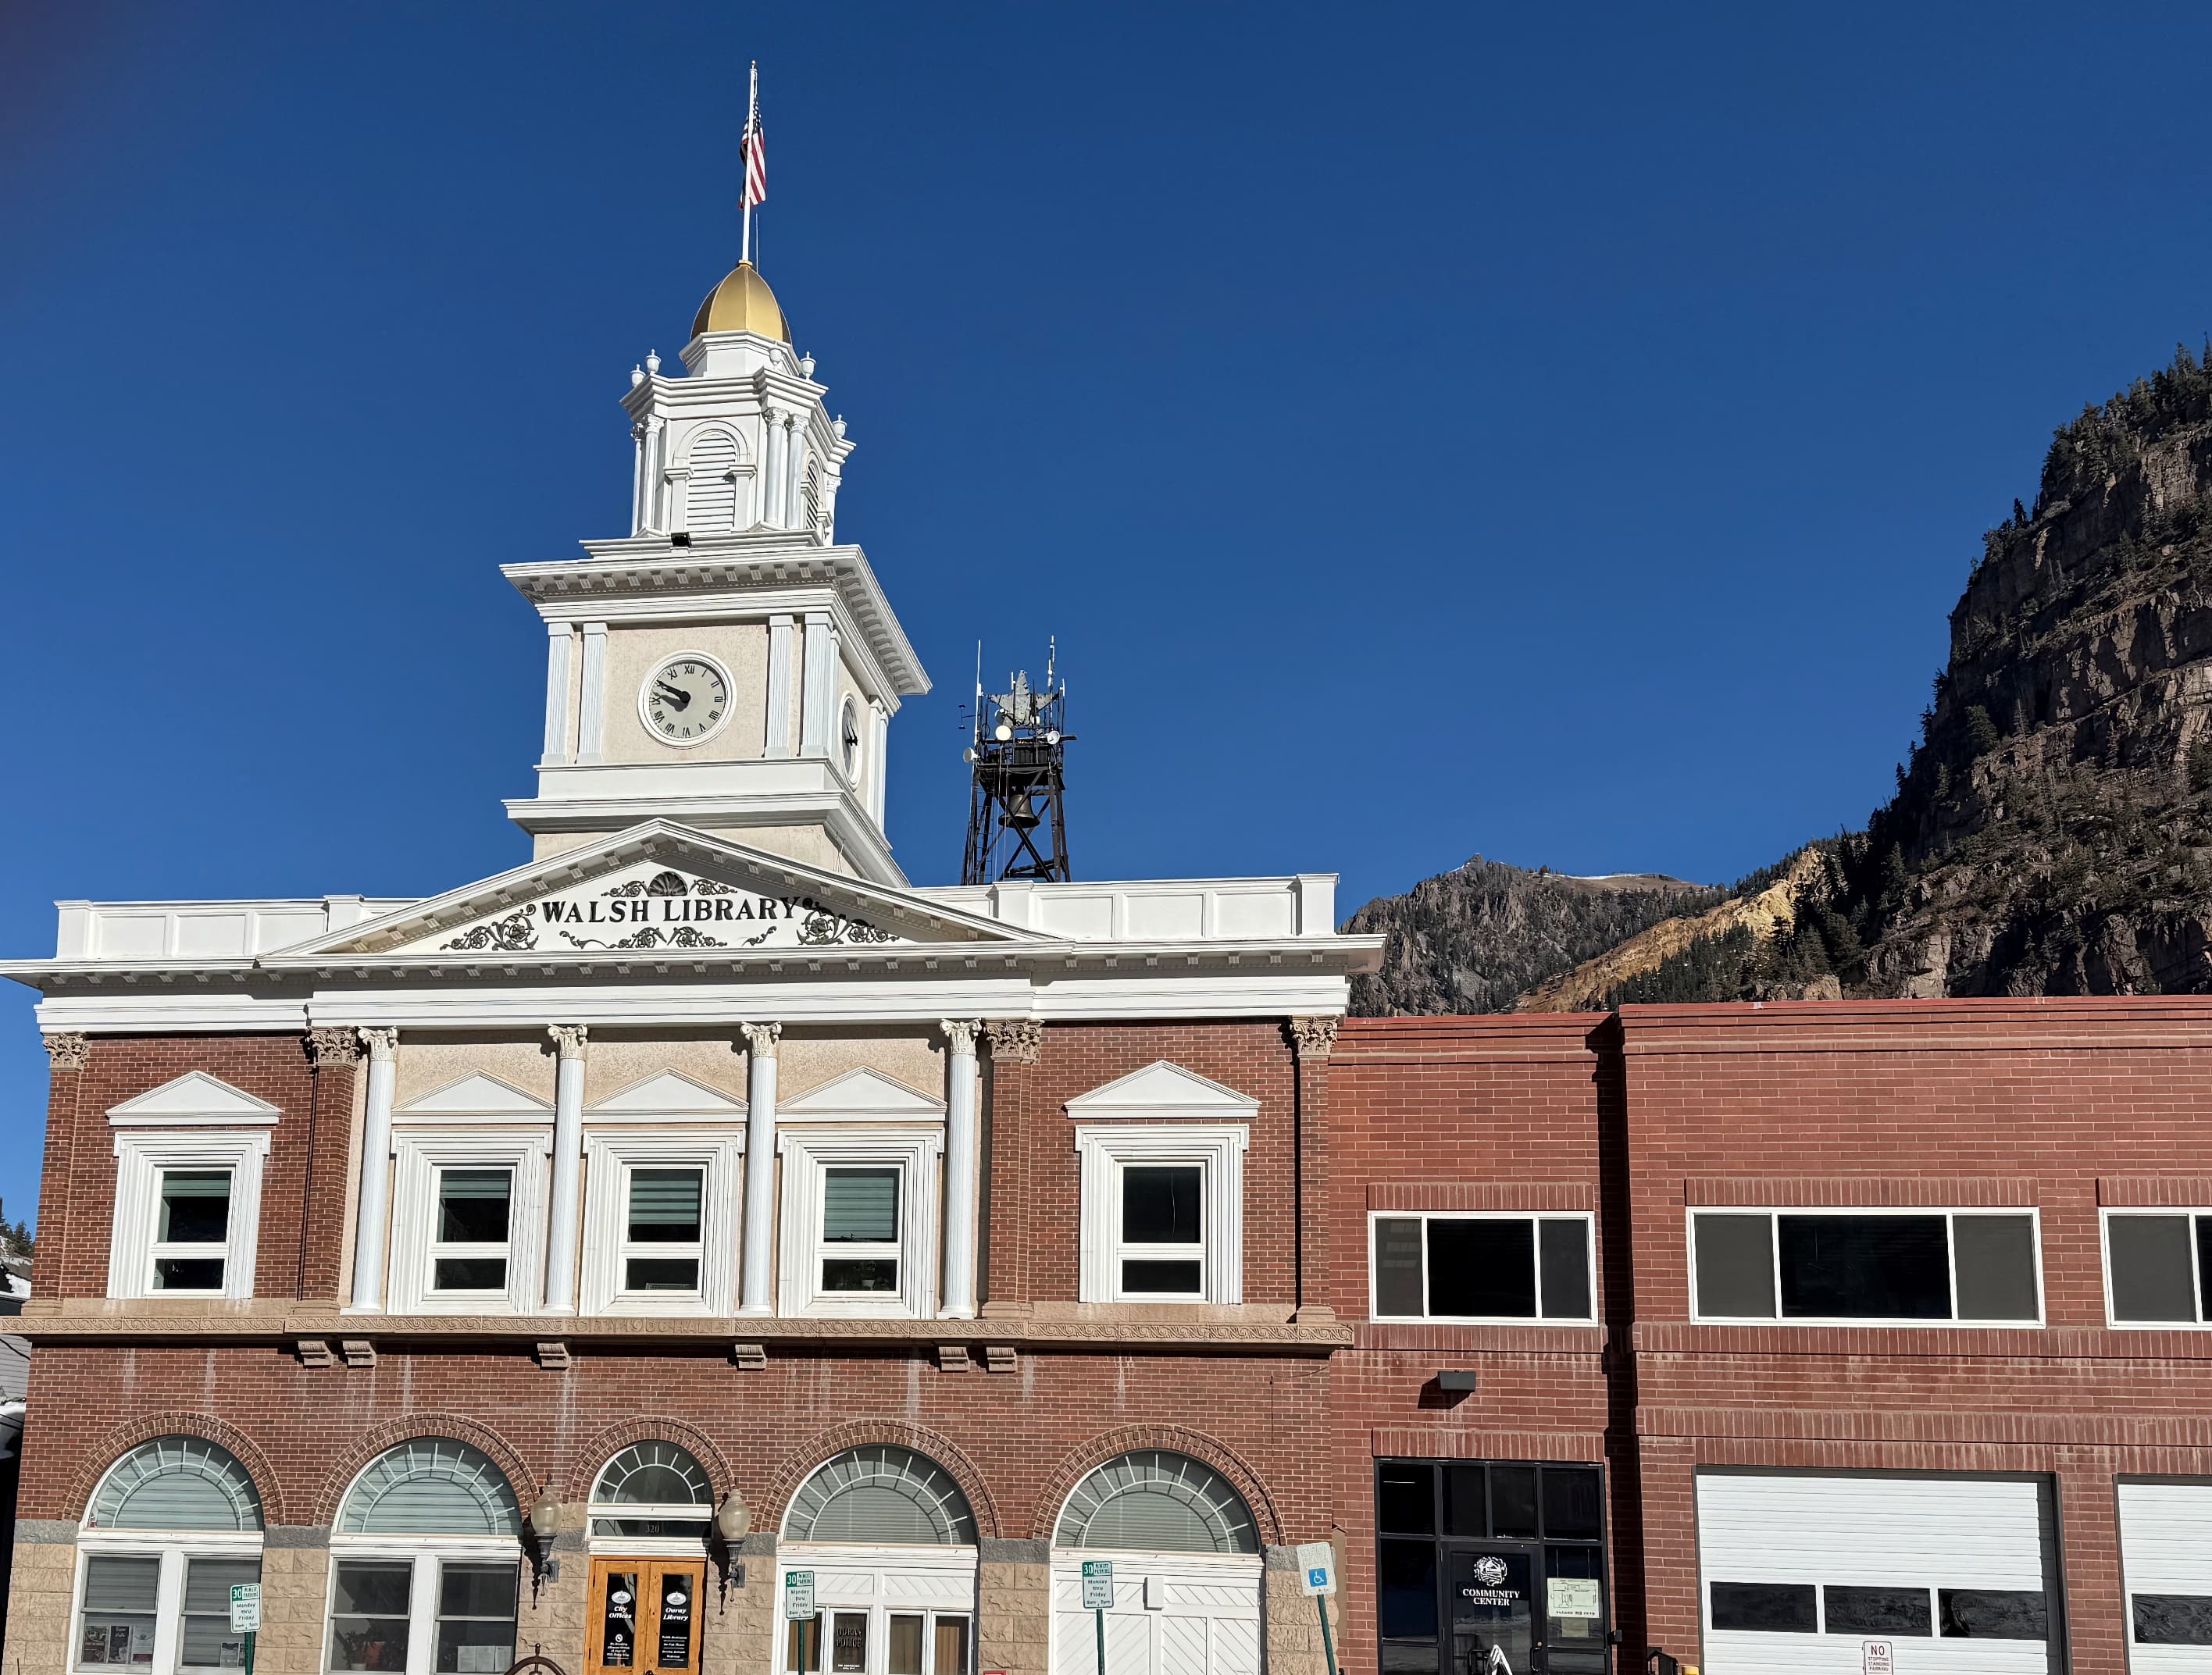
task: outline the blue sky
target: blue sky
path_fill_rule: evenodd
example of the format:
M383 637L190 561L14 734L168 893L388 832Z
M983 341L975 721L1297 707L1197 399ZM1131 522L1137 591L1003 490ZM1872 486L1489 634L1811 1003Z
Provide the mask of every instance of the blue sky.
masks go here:
M2032 493L2051 428L2212 327L2212 154L2201 125L2212 17L2203 7L1658 8L405 6L76 5L0 11L0 548L9 583L0 669L11 818L0 822L0 953L49 953L54 899L436 892L524 857L497 799L528 792L542 711L542 633L495 568L625 529L629 449L617 398L648 349L672 361L697 300L730 265L746 60L762 61L772 178L762 264L854 436L839 532L866 545L938 685L894 730L891 837L919 883L956 875L966 794L957 721L980 636L994 677L1058 635L1073 693L1072 855L1089 877L1339 870L1345 909L1481 853L1527 865L1729 879L1866 815L1911 735L1979 534ZM46 1073L25 990L0 998L0 1199L15 1216L34 1199Z

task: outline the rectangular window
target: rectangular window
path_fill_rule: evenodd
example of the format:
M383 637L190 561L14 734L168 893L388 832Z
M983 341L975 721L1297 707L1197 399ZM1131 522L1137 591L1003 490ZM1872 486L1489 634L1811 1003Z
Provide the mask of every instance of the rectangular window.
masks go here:
M633 1292L698 1292L703 1253L704 1169L695 1168L633 1168L629 1171L625 1235L622 1255L623 1290Z
M1937 1592L1941 1634L1945 1637L1969 1637L2043 1641L2048 1640L2048 1596L2040 1591L1972 1589L1942 1589Z
M1206 1170L1197 1163L1128 1163L1120 1166L1120 1235L1117 1255L1119 1294L1125 1297L1190 1298L1204 1296L1203 1203Z
M2140 1645L2212 1646L2212 1598L2186 1595L2137 1593L2132 1596L2132 1620L2134 1640Z
M440 1566L439 1607L435 1627L436 1675L500 1675L514 1662L519 1569L513 1563L468 1563L447 1562Z
M244 1634L231 1631L229 1615L230 1589L236 1585L258 1583L262 1567L258 1557L222 1558L188 1557L182 1604L183 1615L179 1663L185 1669L240 1669L244 1666L246 1645Z
M232 1194L232 1173L227 1169L164 1169L161 1175L152 1262L151 1289L156 1292L220 1293L223 1291Z
M408 1561L341 1561L335 1566L329 1667L331 1671L388 1672L400 1675L407 1669L410 1634L412 1566Z
M1829 1635L1930 1636L1934 1631L1929 1590L1922 1588L1828 1585L1824 1589L1826 1630Z
M899 1290L899 1242L902 1172L897 1167L832 1168L823 1170L820 1266L822 1290L826 1293L892 1294Z
M1535 1217L1440 1213L1424 1216L1380 1216L1372 1219L1374 1319L1588 1321L1594 1319L1593 1257L1594 1217L1582 1214Z
M507 1285L513 1175L510 1170L486 1168L441 1168L436 1171L437 1188L434 1234L430 1253L433 1292L504 1292Z
M94 1555L86 1559L82 1611L77 1639L76 1664L81 1668L110 1669L149 1666L153 1660L161 1562L159 1557Z
M1695 1211L1690 1221L1697 1319L1706 1320L1980 1323L2039 1321L2040 1311L2035 1216L2023 1211L1887 1211L1863 1213L1810 1210L1773 1211Z
M2206 1282L2212 1274L2212 1211L2142 1212L2112 1211L2104 1216L2111 1320L2113 1324L2200 1325L2212 1321L2212 1308L2207 1308Z
M1811 1634L1818 1631L1815 1590L1811 1584L1771 1584L1716 1581L1710 1585L1711 1625L1716 1631L1781 1632Z

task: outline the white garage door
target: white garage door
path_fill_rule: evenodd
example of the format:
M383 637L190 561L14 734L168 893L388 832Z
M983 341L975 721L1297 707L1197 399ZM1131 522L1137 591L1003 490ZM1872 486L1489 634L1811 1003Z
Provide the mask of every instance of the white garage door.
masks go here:
M2130 1667L2136 1671L2166 1675L2170 1672L2212 1672L2212 1484L2122 1482L2118 1490L2124 1575L2127 1590Z
M1782 1670L1818 1675L1861 1675L1865 1641L1891 1642L1898 1675L2043 1675L2050 1669L2051 1590L2055 1550L2047 1484L2031 1478L1708 1472L1696 1480L1705 1666L1710 1675L1758 1675Z
M1107 1675L1260 1675L1261 1560L1257 1557L1177 1553L1151 1555L1118 1551L1109 1555L1114 1566L1115 1607L1105 1613ZM1097 1618L1080 1605L1080 1558L1055 1554L1054 1566L1053 1675L1097 1675Z

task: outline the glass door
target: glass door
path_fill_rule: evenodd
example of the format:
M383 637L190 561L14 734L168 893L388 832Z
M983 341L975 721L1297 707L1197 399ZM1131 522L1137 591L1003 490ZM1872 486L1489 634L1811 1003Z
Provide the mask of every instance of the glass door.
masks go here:
M1447 1591L1451 1636L1451 1675L1530 1675L1537 1669L1534 1620L1535 1552L1528 1547L1492 1543L1451 1546L1448 1551Z
M586 1666L589 1675L696 1675L699 1667L702 1619L697 1603L705 1576L704 1560L603 1559L593 1560Z

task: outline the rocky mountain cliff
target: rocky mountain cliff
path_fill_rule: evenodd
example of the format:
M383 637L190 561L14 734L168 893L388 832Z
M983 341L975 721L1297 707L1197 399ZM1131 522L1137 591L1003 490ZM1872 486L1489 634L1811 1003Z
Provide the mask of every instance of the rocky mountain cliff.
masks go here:
M1483 919L1476 981L1468 982L1443 909L1468 889L1453 873L1362 909L1352 925L1394 932L1386 972L1354 995L1362 1010L1488 1010L1506 1004L1500 982L1519 981L1518 1004L1547 1009L1640 1000L2212 991L2212 344L2202 360L2179 349L2171 365L2057 430L2035 501L1990 532L1951 620L1951 651L1892 799L1859 831L1816 843L1717 897L1680 901L1606 948L1572 957L1574 941L1546 927L1520 932L1510 912ZM1665 900L1652 891L1635 899L1646 910Z

